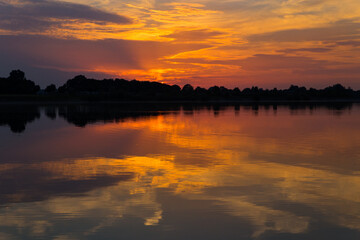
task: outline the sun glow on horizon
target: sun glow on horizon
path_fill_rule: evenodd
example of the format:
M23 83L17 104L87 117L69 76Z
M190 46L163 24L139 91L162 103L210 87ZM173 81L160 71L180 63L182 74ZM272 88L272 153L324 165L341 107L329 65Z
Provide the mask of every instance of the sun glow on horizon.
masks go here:
M17 22L11 23L0 22L0 33L9 47L5 54L20 56L15 63L27 66L67 72L78 72L131 79L157 81L182 85L186 83L202 86L222 85L231 87L259 85L265 87L283 87L293 84L317 87L338 83L358 88L360 75L359 67L360 27L360 2L352 0L346 0L341 3L335 0L305 1L296 0L280 1L225 1L220 3L214 0L180 1L123 1L94 1L73 0L66 2L58 1L48 2L5 1L3 6L15 8L31 20L26 22L21 16L14 16L9 13L9 17L16 18Z

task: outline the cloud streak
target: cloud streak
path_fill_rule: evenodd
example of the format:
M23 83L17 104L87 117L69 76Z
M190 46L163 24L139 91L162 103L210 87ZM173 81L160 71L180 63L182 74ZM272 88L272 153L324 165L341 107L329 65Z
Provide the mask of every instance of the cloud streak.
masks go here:
M87 5L67 2L59 1L52 1L42 0L38 1L32 0L22 1L16 4L6 3L7 2L0 3L0 28L13 31L20 30L34 31L38 30L40 31L50 27L59 25L66 20L78 20L94 22L103 24L107 23L122 24L130 24L132 20L127 17L92 7Z
M176 31L173 33L168 35L164 35L163 37L170 38L172 38L178 41L192 41L190 42L204 41L210 39L215 38L219 36L224 34L223 32L219 31L215 31L204 29L199 29L195 30L177 31Z
M360 37L360 23L349 20L342 20L329 25L328 26L312 28L296 29L292 29L270 32L252 35L248 37L249 41L258 42L295 42L314 41L337 40L342 40L351 39L355 37Z

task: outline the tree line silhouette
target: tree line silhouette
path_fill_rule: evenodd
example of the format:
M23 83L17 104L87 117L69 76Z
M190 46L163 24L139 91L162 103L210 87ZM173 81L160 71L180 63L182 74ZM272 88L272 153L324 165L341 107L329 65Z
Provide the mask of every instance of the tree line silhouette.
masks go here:
M287 89L265 89L257 87L246 88L242 90L238 88L230 89L224 87L214 86L207 89L200 87L193 88L189 83L182 87L175 85L170 85L157 82L141 81L134 80L130 81L123 79L110 79L98 80L79 75L69 80L63 85L58 88L52 83L44 89L42 89L32 81L26 79L24 73L20 70L13 70L8 78L0 78L0 95L36 95L43 99L70 100L78 99L81 100L149 100L179 101L184 100L209 101L214 100L233 100L237 101L246 100L254 101L269 100L282 100L286 101L303 100L360 100L360 90L356 91L338 84L321 89L308 88L292 85Z

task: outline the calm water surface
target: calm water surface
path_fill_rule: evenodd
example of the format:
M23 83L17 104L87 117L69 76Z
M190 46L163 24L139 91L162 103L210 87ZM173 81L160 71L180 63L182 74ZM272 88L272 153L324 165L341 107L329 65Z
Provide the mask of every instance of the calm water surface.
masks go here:
M231 239L331 239L360 239L360 106L355 104L339 106L141 106L115 105L49 105L45 106L27 105L0 105L0 239Z

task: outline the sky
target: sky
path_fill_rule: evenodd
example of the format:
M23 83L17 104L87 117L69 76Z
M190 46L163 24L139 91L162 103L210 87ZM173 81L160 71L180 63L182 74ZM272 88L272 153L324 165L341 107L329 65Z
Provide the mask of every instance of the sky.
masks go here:
M12 69L22 69L27 77L44 87L52 83L59 86L76 75L81 74L98 79L109 78L118 78L143 80L182 85L189 83L195 86L209 87L213 85L242 88L256 86L267 88L288 88L291 84L319 88L338 83L360 90L360 0L196 0L192 1L180 0L74 0L62 1L40 0L0 0L0 76L6 77Z

